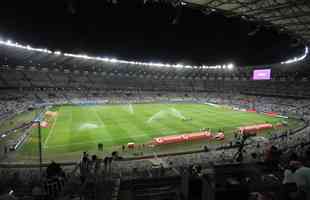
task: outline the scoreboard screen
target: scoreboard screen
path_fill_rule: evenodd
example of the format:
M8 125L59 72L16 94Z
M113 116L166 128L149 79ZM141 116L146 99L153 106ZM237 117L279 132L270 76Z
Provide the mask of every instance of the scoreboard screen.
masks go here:
M258 69L260 70L255 70L253 71L253 75L252 79L255 80L270 80L271 78L271 69Z

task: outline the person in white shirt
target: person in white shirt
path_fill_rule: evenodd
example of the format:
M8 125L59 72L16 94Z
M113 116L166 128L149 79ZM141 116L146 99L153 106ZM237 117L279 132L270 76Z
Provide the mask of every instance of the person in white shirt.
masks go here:
M291 161L290 164L289 164L293 172L293 179L296 184L298 188L299 196L302 198L300 199L310 200L310 168L303 166L302 162L298 161Z

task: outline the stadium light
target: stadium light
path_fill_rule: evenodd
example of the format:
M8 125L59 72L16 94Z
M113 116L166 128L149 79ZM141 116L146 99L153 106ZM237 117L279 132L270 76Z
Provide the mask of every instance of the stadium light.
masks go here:
M201 66L197 66L178 64L166 64L162 63L142 62L121 60L119 60L115 58L111 58L95 57L89 56L85 54L81 54L63 53L60 51L52 51L47 49L35 48L29 45L21 45L10 40L1 40L0 38L0 45L4 45L6 46L24 49L30 51L34 51L51 54L58 55L62 55L66 57L70 57L88 60L95 60L104 62L125 64L138 65L156 67L178 68L192 68L213 69L225 69L227 68L231 70L235 67L234 66L233 64L223 65L207 66L203 65ZM306 51L304 56L300 58L296 58L292 61L295 61L299 59L304 59L308 53L308 47L306 47Z
M286 61L280 63L283 64L289 64L299 62L303 60L308 56L309 50L307 46L306 45L304 54L300 57L295 57Z
M115 63L120 62L116 59L115 58L108 60L112 63Z
M15 43L10 40L4 41L5 40L0 40L0 44L7 46L18 48L25 49L31 51L36 51L40 52L49 53L49 54L53 52L47 49L34 48L29 45L23 46L25 45L21 45L17 43Z
M227 69L232 70L234 67L234 65L230 63L230 64L227 65Z

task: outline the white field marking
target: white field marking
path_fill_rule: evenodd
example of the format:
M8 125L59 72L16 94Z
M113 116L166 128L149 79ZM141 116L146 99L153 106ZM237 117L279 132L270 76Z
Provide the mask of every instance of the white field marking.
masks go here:
M83 125L82 123L78 129L79 131L82 130L93 129L97 129L99 126L97 124L89 123L83 123Z
M103 127L104 126L105 126L104 122L102 120L95 109L92 109L94 112L97 119L97 121L99 121Z
M166 115L167 115L167 111L165 110L160 110L160 111L151 116L147 121L147 123L150 123L154 121L152 120L158 119L159 117L159 119Z
M205 104L215 107L220 107L220 105L206 102Z
M48 141L53 133L55 125L57 121L58 117L58 115L56 115L56 117L51 129L49 132L47 137L44 142L44 148L45 148L49 147L47 145Z
M181 112L176 109L172 107L172 108L167 109L163 110L161 110L150 117L147 121L147 123L150 123L157 119L160 119L167 116L167 115L171 115L177 118L184 119L185 119L185 117Z
M89 142L82 142L72 143L60 145L52 145L52 147L45 146L44 149L49 149L61 147L74 145L87 144L95 143L99 142L110 141L115 141L111 139L106 139L104 140L96 140ZM128 138L130 137L123 137L117 139L126 139L143 137L147 136L144 134L140 134L142 135L136 135L132 137Z
M132 104L129 104L128 107L130 113L133 114L134 114L134 110Z
M72 124L73 120L73 112L71 108L70 110L70 124Z
M174 108L170 108L171 114L175 116L176 117L180 118L181 119L187 119L185 117L181 112Z

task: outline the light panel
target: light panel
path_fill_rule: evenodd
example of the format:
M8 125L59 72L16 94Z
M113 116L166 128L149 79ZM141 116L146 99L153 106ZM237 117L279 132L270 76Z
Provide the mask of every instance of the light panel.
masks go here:
M5 41L0 39L0 45L3 45L11 47L24 49L30 51L35 51L50 54L58 55L62 55L67 57L71 57L88 60L95 60L104 62L115 63L127 64L134 65L138 65L155 67L176 68L192 68L213 69L227 69L231 70L235 67L234 66L233 64L224 65L206 66L205 65L199 66L195 66L179 64L156 63L150 62L141 62L133 61L119 60L115 58L109 58L95 57L89 56L85 54L81 54L63 53L60 51L53 51L46 49L36 48L32 47L29 45L22 45L14 42L10 40ZM308 55L308 47L306 51Z
M301 61L305 59L308 55L309 51L307 45L305 48L304 56L303 54L301 57L296 57L283 62L280 63L282 64L287 64L296 63Z

